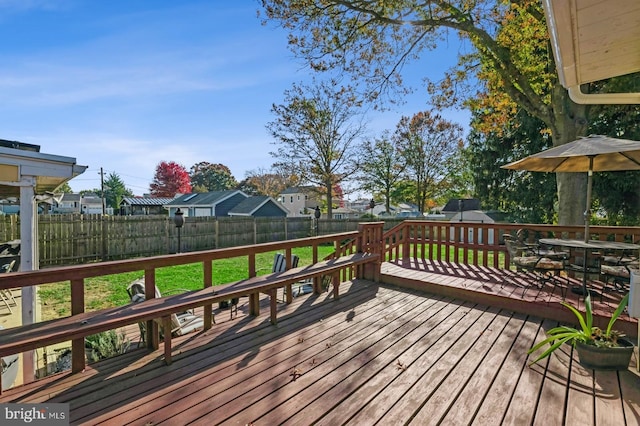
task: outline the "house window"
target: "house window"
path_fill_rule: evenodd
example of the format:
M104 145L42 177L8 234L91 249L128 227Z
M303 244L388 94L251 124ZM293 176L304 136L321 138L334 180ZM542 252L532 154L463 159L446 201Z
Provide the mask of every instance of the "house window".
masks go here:
M293 196L290 197L290 202L293 203Z
M298 194L297 198L298 202L300 200L300 196Z

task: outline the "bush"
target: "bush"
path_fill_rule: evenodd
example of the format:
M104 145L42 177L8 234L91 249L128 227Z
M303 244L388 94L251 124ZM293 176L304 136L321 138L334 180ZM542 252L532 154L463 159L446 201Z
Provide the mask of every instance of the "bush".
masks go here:
M89 336L85 340L85 347L92 350L88 354L89 361L95 362L105 358L111 357L122 354L128 350L130 346L130 342L123 332L118 334L115 330L110 330L108 331Z

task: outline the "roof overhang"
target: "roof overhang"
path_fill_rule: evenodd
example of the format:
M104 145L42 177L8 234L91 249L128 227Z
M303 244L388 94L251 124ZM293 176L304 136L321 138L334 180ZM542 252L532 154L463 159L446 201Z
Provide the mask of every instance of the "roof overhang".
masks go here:
M599 81L640 71L640 0L542 0L549 30L554 55L561 84L568 89L570 97L577 103L586 104L640 104L640 93L584 94L579 87L583 84Z
M10 148L0 146L0 197L19 196L21 186L33 185L35 194L44 194L48 192L53 192L61 185L84 172L88 166L78 166L74 158L42 153L29 150Z

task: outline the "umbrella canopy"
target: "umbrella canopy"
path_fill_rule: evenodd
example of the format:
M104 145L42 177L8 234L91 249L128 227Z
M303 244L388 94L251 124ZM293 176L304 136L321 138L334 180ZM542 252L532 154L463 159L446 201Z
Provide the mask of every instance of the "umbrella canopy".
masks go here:
M560 146L549 149L503 166L501 168L520 170L551 172L578 172L599 171L619 171L640 170L640 141L611 138L606 136L591 135ZM590 157L593 161L590 167Z
M591 198L592 176L592 171L621 171L640 170L640 141L611 138L606 136L596 135L590 135L569 143L537 153L520 160L501 166L507 169L550 172L588 172L585 219L585 241L589 240L589 226Z

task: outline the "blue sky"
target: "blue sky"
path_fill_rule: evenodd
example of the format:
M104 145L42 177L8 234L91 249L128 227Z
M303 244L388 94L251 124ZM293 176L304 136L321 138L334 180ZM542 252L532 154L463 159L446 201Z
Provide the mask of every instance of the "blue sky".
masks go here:
M264 126L275 117L270 112L271 104L283 102L283 93L294 82L306 81L310 73L287 49L286 33L274 25L262 26L257 16L258 2L251 0L108 0L0 0L0 56L2 63L0 70L0 138L41 145L41 152L77 158L77 164L88 166L88 171L69 182L74 191L100 187L100 167L107 174L115 171L136 195L146 194L158 162L175 161L188 168L200 161L226 164L240 181L248 170L270 167L274 160L268 153L276 149ZM427 107L421 76L437 77L455 62L458 45L444 46L408 69L406 78L417 90L400 109L368 116L370 133L374 136L387 128L392 130L402 115L411 115ZM469 113L452 111L444 115L466 127Z

